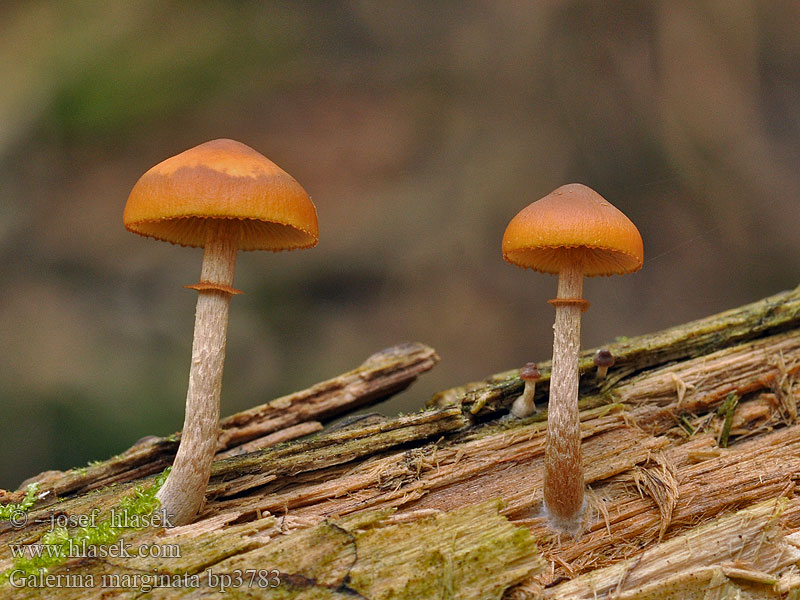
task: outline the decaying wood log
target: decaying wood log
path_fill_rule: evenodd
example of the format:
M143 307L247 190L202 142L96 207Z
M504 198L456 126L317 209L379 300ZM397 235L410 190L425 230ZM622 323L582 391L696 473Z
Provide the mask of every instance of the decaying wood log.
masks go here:
M360 366L352 371L315 385L303 391L278 398L222 420L219 441L220 455L227 456L263 448L317 431L321 428L320 420L333 418L390 396L408 387L419 375L432 368L439 360L434 350L422 344L400 344L372 355ZM163 470L171 461L177 450L180 438L179 433L167 438L148 436L123 453L109 460L66 472L51 471L23 483L21 487L34 480L57 495L86 491L113 484L134 480Z
M523 421L509 417L508 408L523 387L516 370L437 394L422 412L394 417L366 416L321 432L323 422L403 388L438 360L433 350L418 344L400 346L376 355L355 371L225 419L205 506L193 525L166 530L158 524L117 527L98 547L117 543L160 549L161 555L68 558L48 565L52 580L36 579L24 561L13 557L12 544L39 543L55 522L92 514L100 522L63 532L64 540L81 541L132 498L146 498L152 477L170 462L178 439L146 439L118 457L80 470L37 476L39 500L25 517L0 522L0 564L3 598L151 597L156 598L609 598L635 600L658 598L800 598L800 425L797 421L800 387L800 288L734 310L657 333L610 343L617 362L602 383L595 378L590 349L581 357L581 427L589 506L583 531L577 537L557 536L541 517L545 410ZM548 365L540 362L543 379L537 385L537 406L546 406ZM1 499L20 502L23 489Z

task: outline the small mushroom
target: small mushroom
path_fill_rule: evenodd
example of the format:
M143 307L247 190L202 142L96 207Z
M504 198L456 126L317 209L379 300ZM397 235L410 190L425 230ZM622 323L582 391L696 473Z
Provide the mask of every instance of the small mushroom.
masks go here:
M603 381L606 377L609 368L615 364L615 358L611 352L611 351L606 348L601 348L596 351L593 358L593 363L597 368L596 377L598 381Z
M516 398L512 406L511 411L512 415L518 418L525 418L537 412L537 410L534 399L535 389L536 382L542 377L535 362L528 362L520 371L520 378L525 382L523 394Z
M639 232L628 218L593 190L581 184L570 184L561 187L525 208L510 221L504 234L502 244L503 256L509 262L518 266L558 275L558 291L556 299L548 301L555 306L554 338L545 458L544 505L554 527L571 532L579 531L584 505L584 484L581 453L581 439L578 406L578 367L581 313L589 307L582 295L584 276L620 274L637 271L643 263L643 245Z
M184 425L179 448L170 474L157 495L164 515L171 525L183 525L192 521L203 502L217 445L219 425L219 406L230 298L242 292L232 288L238 250L277 250L314 247L319 239L316 209L304 189L289 175L253 149L236 141L221 139L205 143L163 161L146 172L133 187L124 210L123 221L128 231L181 245L204 248L200 282L189 287L198 291L195 328Z

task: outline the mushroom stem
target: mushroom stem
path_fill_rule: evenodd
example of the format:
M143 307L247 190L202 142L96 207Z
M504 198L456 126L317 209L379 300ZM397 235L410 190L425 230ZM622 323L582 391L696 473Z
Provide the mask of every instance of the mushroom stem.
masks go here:
M205 246L197 302L195 328L184 425L179 448L169 476L157 495L161 503L161 509L171 525L176 526L190 523L196 515L203 502L217 445L219 427L220 395L225 355L229 308L233 282L238 245L235 237L225 235L225 227L220 227Z
M549 402L547 436L545 456L544 498L545 506L555 525L561 529L572 532L579 529L584 503L584 484L581 451L581 439L578 406L578 360L580 348L580 327L582 310L587 304L582 298L583 274L580 264L564 266L559 274L557 299L550 301L555 307L554 340Z
M535 392L535 381L526 381L524 387L523 394L516 398L512 405L511 412L512 415L518 418L525 418L536 413L537 411L534 398Z

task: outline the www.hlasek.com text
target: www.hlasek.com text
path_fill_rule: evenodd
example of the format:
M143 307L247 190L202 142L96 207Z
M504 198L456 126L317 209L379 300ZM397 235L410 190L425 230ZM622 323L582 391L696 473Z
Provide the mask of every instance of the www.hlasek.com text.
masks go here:
M123 538L113 544L93 544L85 540L79 540L67 539L65 545L57 544L13 544L9 546L13 558L49 558L53 559L66 558L98 558L102 559L111 558L181 558L181 549L179 544L143 544L135 547Z

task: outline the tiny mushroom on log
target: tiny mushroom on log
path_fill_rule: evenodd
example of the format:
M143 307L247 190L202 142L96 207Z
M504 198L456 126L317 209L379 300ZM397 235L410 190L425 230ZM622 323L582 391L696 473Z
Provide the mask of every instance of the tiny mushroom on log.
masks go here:
M220 139L202 144L161 162L146 172L133 187L124 210L123 221L128 231L181 245L204 248L200 281L188 287L198 291L194 337L184 425L179 448L171 472L157 496L166 519L172 525L184 525L193 520L203 502L217 445L219 422L219 405L230 297L241 292L232 287L238 250L278 250L308 248L318 244L318 227L316 209L307 193L293 178L265 157L248 146L232 140Z
M513 265L559 275L557 297L549 302L555 306L554 339L549 401L544 484L544 506L552 525L558 529L573 533L580 530L584 504L584 484L580 442L581 438L578 408L578 392L581 313L588 308L588 303L582 296L584 276L593 276L631 273L641 268L643 260L643 244L638 230L626 216L594 191L582 184L567 184L526 207L511 220L503 236L502 247L504 258Z
M611 351L605 348L601 348L596 351L593 357L593 363L597 368L596 376L598 381L602 381L606 378L608 370L611 367L615 364L615 359Z
M512 415L518 418L525 418L537 412L534 398L536 382L542 377L535 362L528 362L520 371L520 377L525 383L523 394L515 399L511 409Z

